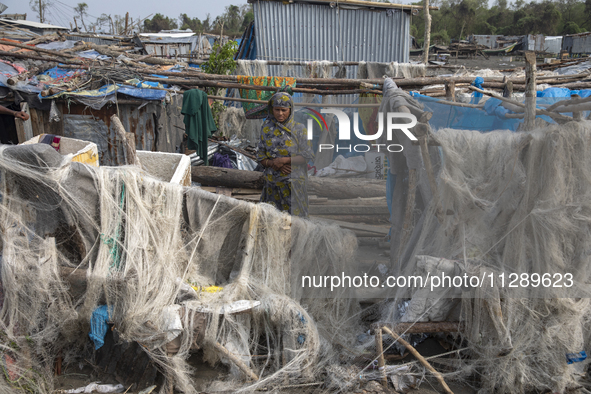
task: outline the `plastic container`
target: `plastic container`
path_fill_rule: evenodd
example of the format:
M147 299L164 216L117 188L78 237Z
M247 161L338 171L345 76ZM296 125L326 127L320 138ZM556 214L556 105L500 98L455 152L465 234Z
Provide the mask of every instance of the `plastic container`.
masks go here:
M55 136L60 138L58 152L64 156L71 156L71 161L80 162L89 165L97 167L99 166L99 158L97 145L95 143L67 137ZM39 142L46 134L42 134L37 136L36 136L21 144L22 145L34 144Z

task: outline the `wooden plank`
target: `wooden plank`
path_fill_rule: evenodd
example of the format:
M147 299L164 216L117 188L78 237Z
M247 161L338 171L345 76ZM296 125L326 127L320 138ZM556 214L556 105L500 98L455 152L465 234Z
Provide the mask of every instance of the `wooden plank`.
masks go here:
M233 194L237 194L248 195L259 194L260 196L261 191L260 189L244 188L233 188L232 193Z
M216 187L216 194L221 194L225 196L231 197L232 195L232 189L230 188L225 187L221 186L217 186L219 187Z
M37 136L45 133L44 121L43 116L43 112L33 108L30 108L30 112L32 128L32 132L33 136Z
M389 215L389 211L387 205L367 205L363 206L351 205L334 205L314 204L309 205L309 214L316 215Z
M260 202L260 198L261 196L260 194L256 194L254 195L233 195L232 197L239 200L254 202Z
M33 137L32 127L31 122L31 117L26 122L19 118L15 118L15 122L19 144L25 142ZM21 105L21 111L22 111L30 115L28 103L24 102Z
M350 223L342 221L335 220L329 219L324 219L316 218L317 220L326 222L326 223L338 225L340 227L346 229L363 231L369 233L373 233L385 236L389 235L389 229L382 227L368 225L357 223Z

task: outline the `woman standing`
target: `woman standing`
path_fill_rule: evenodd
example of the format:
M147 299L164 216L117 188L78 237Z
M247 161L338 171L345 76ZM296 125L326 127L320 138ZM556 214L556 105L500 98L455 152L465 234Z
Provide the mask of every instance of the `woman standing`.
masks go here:
M294 119L293 100L289 94L282 92L273 95L269 101L268 110L269 114L262 126L261 138L258 145L258 162L265 167L264 176L265 183L260 201L272 204L279 210L288 212L293 215L304 217L308 217L307 172L307 161L313 159L313 153L310 141L307 138L307 131L302 124L296 123Z

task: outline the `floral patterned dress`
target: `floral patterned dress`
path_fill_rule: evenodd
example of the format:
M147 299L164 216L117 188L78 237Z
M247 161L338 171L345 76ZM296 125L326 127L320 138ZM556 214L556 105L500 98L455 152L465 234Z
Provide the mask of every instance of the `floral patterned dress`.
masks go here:
M289 94L281 92L274 95L269 102L269 114L262 127L261 138L259 142L257 160L260 162L267 159L302 156L308 161L314 158L311 142L307 138L307 129L301 124L294 121L293 101ZM288 212L293 215L304 217L308 217L307 172L307 164L291 166L292 170L291 175L276 171L270 167L265 168L264 175L265 182L260 201L272 204L279 210ZM280 123L273 117L272 107L289 107L291 111L290 116L285 122Z

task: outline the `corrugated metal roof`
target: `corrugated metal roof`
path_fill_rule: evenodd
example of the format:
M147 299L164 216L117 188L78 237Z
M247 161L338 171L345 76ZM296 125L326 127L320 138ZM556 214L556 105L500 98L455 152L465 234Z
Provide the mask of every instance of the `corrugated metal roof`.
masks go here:
M186 38L190 37L195 36L195 33L191 32L184 32L182 33L140 33L141 38L142 37L146 37L151 39L168 38L173 38L177 39L182 38Z
M199 35L191 35L193 36L179 37L160 37L156 36L144 37L143 42L146 43L164 44L173 43L189 43L195 45L198 41L200 37Z
M11 25L29 27L39 29L54 29L69 30L69 28L48 24L31 21L23 20L12 20L8 19L0 18L0 23L7 23Z
M71 35L69 34L65 36L67 40L72 41L80 41L91 42L98 45L115 45L119 43L121 41L110 38L93 37L87 36L83 36Z
M394 9L370 10L366 8L352 9L334 6L304 3L294 3L286 4L274 1L263 1L253 3L255 18L255 25L257 41L257 58L261 60L293 60L300 61L323 60L336 61L409 62L409 41L410 15L405 11Z

